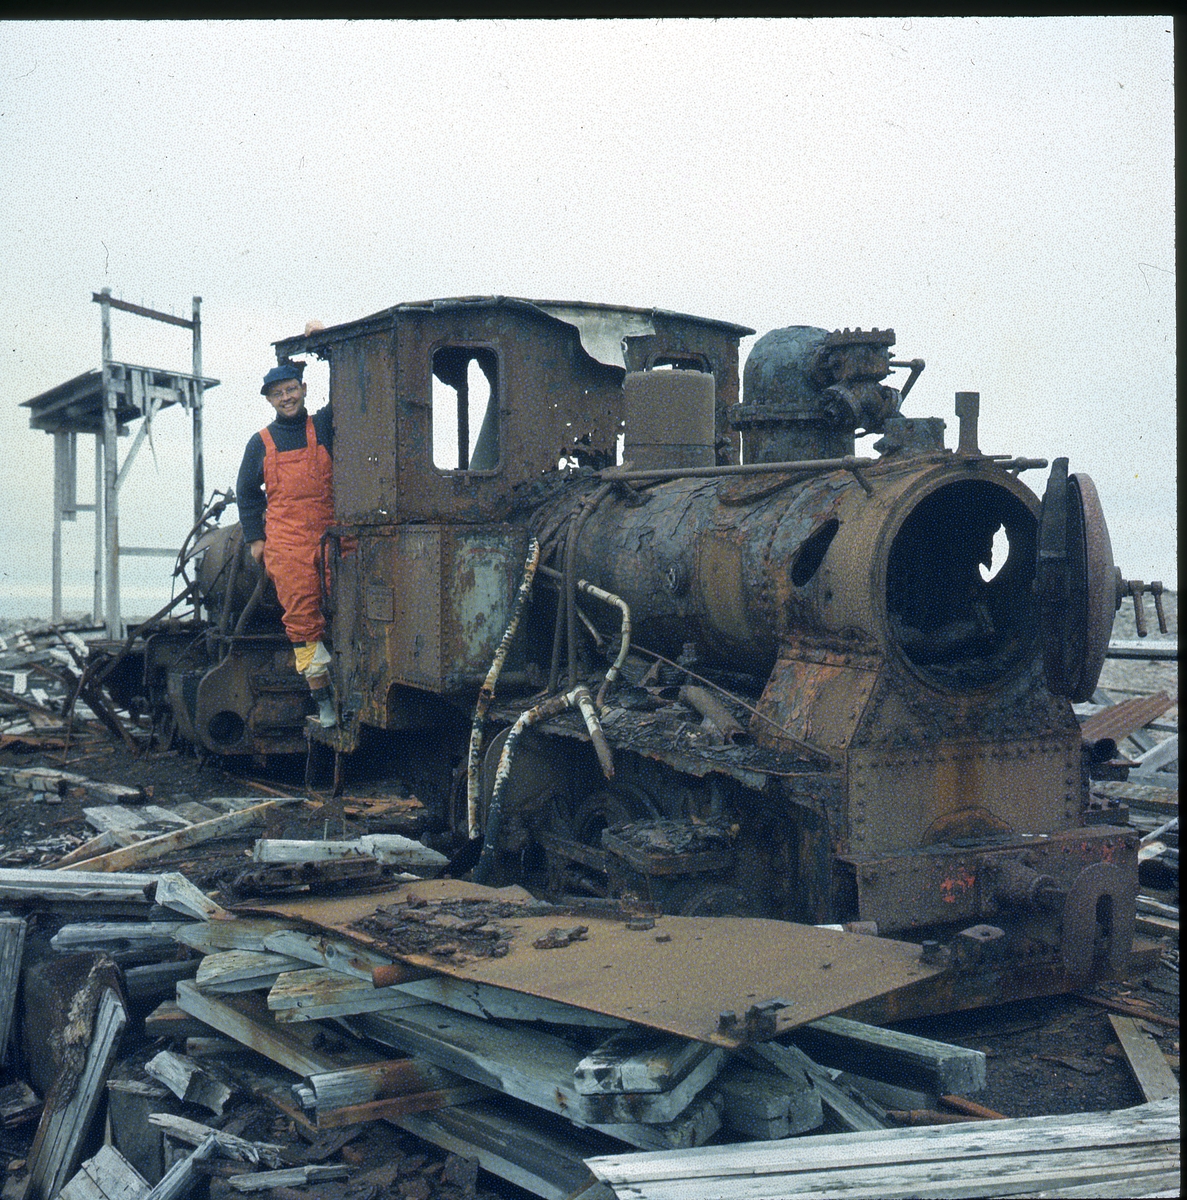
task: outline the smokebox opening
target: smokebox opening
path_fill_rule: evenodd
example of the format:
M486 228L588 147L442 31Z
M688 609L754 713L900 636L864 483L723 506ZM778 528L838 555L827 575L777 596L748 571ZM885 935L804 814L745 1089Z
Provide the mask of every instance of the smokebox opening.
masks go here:
M887 566L887 608L892 636L906 659L934 686L961 691L985 687L1003 678L1036 651L1037 613L1032 588L1035 567L1037 520L1022 500L1000 485L980 479L949 483L928 494L905 519L891 546Z

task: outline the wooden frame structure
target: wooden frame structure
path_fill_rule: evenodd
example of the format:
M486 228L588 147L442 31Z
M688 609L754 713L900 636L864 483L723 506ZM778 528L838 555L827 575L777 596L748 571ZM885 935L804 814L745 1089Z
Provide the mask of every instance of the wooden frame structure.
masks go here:
M201 516L205 491L202 436L203 392L220 381L202 376L201 297L193 297L192 318L178 317L113 298L109 288L91 296L101 307L102 365L22 403L31 410L30 426L54 435L54 505L52 559L52 621L62 620L62 521L73 521L80 510L95 513L93 620L104 624L109 638L123 636L119 582L120 556L175 557L177 549L119 545L118 494L157 412L178 403L192 414L193 506L195 522ZM192 335L192 372L188 374L115 361L112 354L111 317L112 308L189 329ZM77 440L79 433L95 436L95 503L79 504L76 498ZM116 439L129 433L131 423L142 421L120 465Z

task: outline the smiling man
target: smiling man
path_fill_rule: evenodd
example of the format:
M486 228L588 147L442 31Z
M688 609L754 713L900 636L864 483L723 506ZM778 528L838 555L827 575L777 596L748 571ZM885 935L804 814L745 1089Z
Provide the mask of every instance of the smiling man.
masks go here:
M323 641L325 630L318 565L322 535L333 522L332 453L332 412L329 403L312 416L305 411L306 387L302 380L304 363L286 360L266 373L261 391L275 412L275 420L248 441L238 475L236 493L244 539L256 561L261 561L275 586L282 607L285 630L294 647L297 670L307 678L322 727L334 727L336 718L328 671L331 659Z

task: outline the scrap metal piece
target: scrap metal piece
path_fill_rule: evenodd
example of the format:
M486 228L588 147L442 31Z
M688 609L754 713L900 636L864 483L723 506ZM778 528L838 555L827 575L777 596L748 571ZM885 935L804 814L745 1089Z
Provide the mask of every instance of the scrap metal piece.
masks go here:
M562 972L553 956L537 953L532 944L558 926L559 909L532 916L536 903L522 888L494 889L454 880L422 880L376 896L283 901L252 909L301 921L355 940L411 964L449 975L566 1003L689 1038L729 1047L744 1045L758 1036L766 1037L939 975L941 968L921 964L918 945L765 919L659 916L655 925L671 937L663 942L624 928L622 920L580 913L589 935L566 946ZM378 909L419 902L429 907L465 899L497 904L504 913L497 922L506 932L506 954L445 961L423 950L408 952L380 939L365 926ZM748 1023L720 1024L722 1010L744 1013L758 1007L762 1014ZM780 1006L762 1008L778 997Z

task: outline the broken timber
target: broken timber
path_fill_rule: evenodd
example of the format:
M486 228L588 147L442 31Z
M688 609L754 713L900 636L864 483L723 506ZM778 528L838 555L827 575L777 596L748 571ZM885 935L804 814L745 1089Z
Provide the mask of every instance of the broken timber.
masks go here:
M9 914L0 914L0 1066L6 1061L26 933L26 920Z
M113 989L103 988L93 1023L90 1045L81 1072L62 1071L50 1092L29 1155L29 1179L28 1200L56 1200L63 1186L77 1168L82 1144L103 1097L105 1081L116 1051L119 1036L128 1021L123 1005Z

